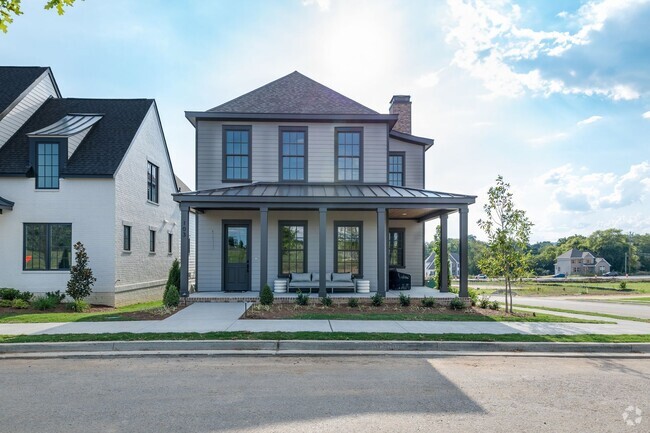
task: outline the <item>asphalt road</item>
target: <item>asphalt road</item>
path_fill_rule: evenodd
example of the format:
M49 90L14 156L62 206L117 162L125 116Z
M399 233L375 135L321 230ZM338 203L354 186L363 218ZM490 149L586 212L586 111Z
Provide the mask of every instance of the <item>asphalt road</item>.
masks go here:
M590 299L576 300L575 298L557 297L533 297L515 296L513 299L514 305L524 305L548 307L590 312L602 313L623 316L650 319L650 305L628 304L618 303L598 302L592 298ZM491 295L491 298L499 299L502 303L505 297Z
M84 359L22 360L0 362L2 385L0 389L0 430L4 432L234 432L434 432L597 432L650 431L650 364L647 359L636 359L504 357L500 356L462 357L455 356L431 359L395 357L356 357L290 358L281 357ZM630 405L643 411L638 425L627 427L622 414Z

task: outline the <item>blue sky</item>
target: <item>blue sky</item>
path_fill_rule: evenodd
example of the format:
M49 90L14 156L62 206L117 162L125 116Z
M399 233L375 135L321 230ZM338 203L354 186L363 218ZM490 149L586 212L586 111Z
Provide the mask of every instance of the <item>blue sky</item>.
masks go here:
M82 1L62 16L41 9L46 0L25 1L23 16L17 17L6 35L0 34L0 64L51 66L64 96L126 98L145 97L157 100L176 173L193 187L194 176L194 132L182 112L207 109L296 70L380 112L386 112L392 94L411 94L413 103L413 133L437 140L428 154L426 187L430 189L479 195L479 201L470 209L471 233L483 237L474 223L482 214L483 196L499 173L511 183L519 206L527 210L534 223L533 240L544 240L611 227L638 232L650 232L650 0L538 1L345 1L329 0L243 1Z

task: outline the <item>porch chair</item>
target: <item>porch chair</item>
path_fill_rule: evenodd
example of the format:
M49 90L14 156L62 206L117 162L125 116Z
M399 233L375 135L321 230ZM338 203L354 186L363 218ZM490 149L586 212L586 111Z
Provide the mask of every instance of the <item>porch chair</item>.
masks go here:
M397 271L396 269L389 269L389 290L411 290L411 275Z

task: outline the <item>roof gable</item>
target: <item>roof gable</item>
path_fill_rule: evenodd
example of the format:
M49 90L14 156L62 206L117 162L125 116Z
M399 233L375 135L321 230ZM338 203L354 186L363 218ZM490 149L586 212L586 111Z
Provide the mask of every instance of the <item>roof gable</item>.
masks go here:
M0 115L8 108L44 74L50 69L46 67L26 67L0 66Z
M380 114L375 111L295 71L290 74L209 110L209 112L230 113L314 114Z

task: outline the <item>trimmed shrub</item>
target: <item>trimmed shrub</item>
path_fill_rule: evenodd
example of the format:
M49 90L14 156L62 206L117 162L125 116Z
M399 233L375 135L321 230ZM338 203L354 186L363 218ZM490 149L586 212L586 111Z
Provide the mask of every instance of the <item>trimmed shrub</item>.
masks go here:
M85 311L89 309L90 305L82 299L78 299L68 304L69 307L72 311L80 313Z
M91 269L88 265L89 259L84 246L80 241L74 244L75 254L75 265L73 265L70 271L70 279L67 284L67 288L66 293L75 301L81 300L89 296L92 292L92 287L96 280Z
M493 310L499 310L500 306L499 302L496 300L495 300L490 303L489 308Z
M621 281L619 285L620 289L626 289L626 282L624 281L622 283Z
M15 299L20 295L20 291L16 289L10 288L4 288L0 289L0 299L7 300L11 301Z
M471 301L471 304L472 306L476 306L478 302L479 295L477 290L470 288L468 290L468 294Z
M382 306L384 302L384 298L377 293L376 293L370 298L371 300L371 305L377 307L378 307Z
M449 306L452 310L461 310L465 308L465 304L464 302L461 298L455 297L457 298L454 298L450 301Z
M348 307L352 308L356 308L359 306L359 302L357 298L349 298L347 302Z
M32 293L28 291L23 291L18 294L15 299L20 299L26 302L30 302L34 296L33 293Z
M421 301L421 305L426 308L432 308L436 306L436 301L434 297L424 297Z
M272 305L274 301L274 295L269 285L267 283L262 289L260 293L260 297L259 297L261 306L262 305Z
M0 307L11 307L13 301L11 300L2 299L1 301L0 299Z
M12 301L12 308L19 309L26 309L30 307L30 304L26 301L22 299L18 298L17 298Z
M45 295L46 297L54 299L56 302L56 304L59 304L65 300L66 295L62 293L58 290L57 290L53 292L46 292Z
M295 302L298 305L303 306L307 306L309 303L309 295L305 294L303 294L300 290L296 291L297 295Z
M479 304L480 308L485 309L486 309L489 307L490 303L490 301L488 297L486 296L482 296L479 301Z
M31 301L31 306L35 309L42 311L52 309L58 304L57 299L53 297L47 296L40 296Z
M400 293L399 300L399 302L402 307L406 307L410 305L411 304L411 300L410 295L407 295L403 293Z
M180 277L181 279L180 264L178 259L174 259L171 267L168 273L168 279L165 287L167 288L173 285L180 291Z
M169 308L174 308L178 306L180 302L180 293L176 286L172 285L166 291L164 295L163 302L164 305Z
M323 306L328 307L332 306L333 302L332 298L327 295L324 297L320 298L320 300Z

